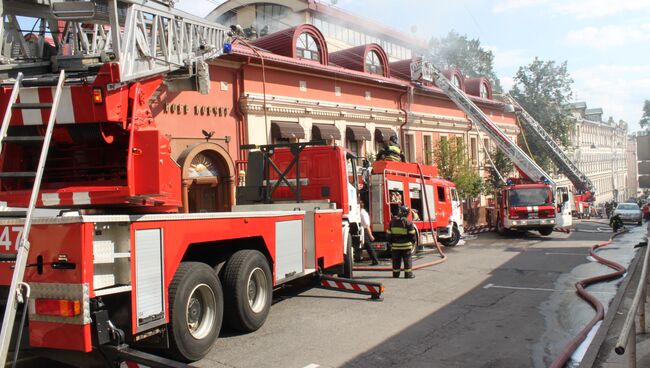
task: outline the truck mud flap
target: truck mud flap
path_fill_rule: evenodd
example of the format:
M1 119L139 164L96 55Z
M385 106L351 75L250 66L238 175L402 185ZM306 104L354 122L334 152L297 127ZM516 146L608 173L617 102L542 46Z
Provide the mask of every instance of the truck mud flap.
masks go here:
M384 291L384 287L380 282L363 281L352 279L342 278L319 274L319 284L321 288L336 290L344 292L367 295L370 295L370 299L376 301L381 301L382 299L381 295Z

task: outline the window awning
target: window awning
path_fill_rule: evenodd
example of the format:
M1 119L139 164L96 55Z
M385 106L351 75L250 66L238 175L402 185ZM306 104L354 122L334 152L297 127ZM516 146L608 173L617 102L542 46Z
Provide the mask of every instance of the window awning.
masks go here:
M395 131L390 128L386 128L378 127L375 130L375 141L378 143L388 143L391 136L396 135Z
M341 140L341 135L340 130L334 125L324 124L312 124L312 140Z
M366 140L370 141L372 138L370 131L366 128L361 126L347 126L346 130L347 140L354 141L359 141Z
M305 133L303 127L299 123L295 122L272 122L271 127L271 133L272 137L277 138L287 139L296 138L305 138Z

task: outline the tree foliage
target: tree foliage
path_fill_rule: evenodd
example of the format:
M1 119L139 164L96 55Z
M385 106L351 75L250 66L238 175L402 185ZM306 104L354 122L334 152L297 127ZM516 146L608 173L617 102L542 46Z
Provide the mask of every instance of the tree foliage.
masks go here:
M494 93L501 93L503 90L494 70L494 54L489 50L484 49L481 45L479 39L470 39L465 35L461 35L454 31L450 31L444 38L432 38L429 43L434 65L441 69L453 68L457 68L461 70L464 75L472 78L482 76L487 78L492 82Z
M645 100L643 108L643 114L641 119L639 123L642 129L650 130L650 100Z
M489 174L487 183L490 189L492 190L496 189L505 184L499 176L499 172L502 176L505 181L512 173L514 169L514 164L501 150L495 149L489 152L490 157L492 161L493 165L491 163L488 169L488 174Z
M536 119L558 144L568 148L570 140L570 134L573 123L570 102L572 98L572 86L573 81L567 70L567 61L557 65L555 61L545 61L535 58L530 65L520 67L514 78L514 84L510 93L532 117ZM536 153L535 158L538 164L547 169L551 166L549 157L544 154L541 143L533 139L528 139L532 151Z
M461 137L456 137L450 140L446 139L441 139L434 151L434 156L440 176L455 183L460 196L464 198L474 198L485 192L485 182L475 169L471 167L468 158L466 146Z

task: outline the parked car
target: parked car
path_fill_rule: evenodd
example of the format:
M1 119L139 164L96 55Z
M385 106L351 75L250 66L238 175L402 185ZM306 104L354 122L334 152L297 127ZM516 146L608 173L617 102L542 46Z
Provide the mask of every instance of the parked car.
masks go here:
M620 215L621 220L624 222L635 222L639 225L643 224L642 223L642 213L640 207L635 203L620 203L614 211L613 215Z

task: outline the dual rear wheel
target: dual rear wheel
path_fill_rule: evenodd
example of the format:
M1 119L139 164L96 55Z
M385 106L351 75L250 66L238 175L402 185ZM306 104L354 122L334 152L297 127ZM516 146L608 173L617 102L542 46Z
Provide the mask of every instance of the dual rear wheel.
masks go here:
M233 254L224 266L221 283L215 270L206 264L198 262L183 262L179 266L169 287L170 320L169 329L170 346L169 355L174 359L187 362L199 360L205 356L213 345L219 334L224 317L232 328L245 332L251 332L260 328L265 322L269 312L272 298L272 275L268 261L263 254L255 250L242 250Z

